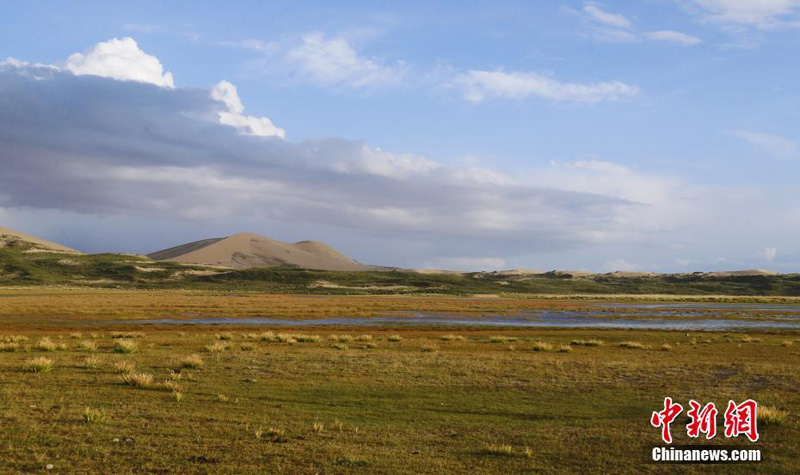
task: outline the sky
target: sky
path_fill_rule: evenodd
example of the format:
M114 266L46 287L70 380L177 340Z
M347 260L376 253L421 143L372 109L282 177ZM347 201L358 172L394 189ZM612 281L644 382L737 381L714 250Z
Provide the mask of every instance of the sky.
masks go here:
M800 0L505 1L340 2L282 1L0 2L0 224L89 252L150 252L186 242L248 231L287 241L321 240L362 262L403 267L490 270L518 268L678 272L765 268L783 272L800 272L800 61Z

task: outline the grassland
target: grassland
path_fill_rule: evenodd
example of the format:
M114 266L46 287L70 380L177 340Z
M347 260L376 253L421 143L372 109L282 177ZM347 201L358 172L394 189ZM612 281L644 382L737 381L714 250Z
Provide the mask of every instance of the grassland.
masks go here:
M267 268L238 270L165 262L155 262L143 256L114 254L83 255L46 252L28 243L18 241L0 248L0 286L76 286L98 288L213 290L220 291L249 291L273 293L298 293L324 295L437 294L460 295L477 294L557 295L658 294L702 296L748 296L755 298L766 296L800 297L800 275L741 275L715 276L703 274L662 275L639 277L629 277L610 275L577 276L561 273L511 275L479 272L459 274L427 274L398 270L355 272L320 271L294 268Z
M691 398L724 405L728 399L752 398L776 410L761 426L761 442L736 441L745 448L761 447L766 461L758 465L676 466L678 472L796 473L800 465L798 440L800 335L791 333L698 333L641 331L434 329L312 327L271 329L240 326L153 327L136 324L142 317L199 315L306 317L323 315L370 314L388 309L487 312L528 308L585 306L587 302L441 297L314 296L170 290L32 289L15 288L0 293L0 472L44 472L51 463L55 473L553 473L662 473L666 467L648 462L649 449L659 443L659 432L648 424L666 394L685 404ZM677 444L687 443L683 420L672 427ZM728 442L719 436L713 444Z

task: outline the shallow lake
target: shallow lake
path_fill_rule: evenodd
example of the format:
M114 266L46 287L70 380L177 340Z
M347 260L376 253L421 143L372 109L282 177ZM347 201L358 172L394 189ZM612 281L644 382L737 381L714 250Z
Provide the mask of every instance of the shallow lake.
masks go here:
M540 311L509 314L498 314L477 316L464 314L421 312L395 314L369 318L353 317L310 319L242 318L200 318L135 320L136 324L171 325L213 325L217 326L234 325L289 326L360 326L369 327L444 326L562 328L639 329L699 331L722 331L756 329L800 329L800 315L778 315L766 318L762 315L750 319L744 314L736 314L737 318L722 317L714 319L714 314L664 310L662 306L649 308L639 305L635 307L642 310L630 314L588 310L574 311Z

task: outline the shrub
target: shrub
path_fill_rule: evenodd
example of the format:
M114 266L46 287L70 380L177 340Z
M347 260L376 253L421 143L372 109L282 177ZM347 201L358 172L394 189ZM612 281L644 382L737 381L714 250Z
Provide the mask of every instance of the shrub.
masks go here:
M672 346L666 343L662 345L661 348L662 351L670 351L672 348Z
M559 345L557 349L559 353L571 353L573 350L573 348L569 345Z
M312 426L312 431L315 433L320 433L324 431L324 424L320 422L314 422Z
M402 340L402 338L400 335L394 334L396 335L391 335L388 337L388 341L391 342L398 342Z
M346 350L348 349L348 345L344 343L335 343L332 347L338 350Z
M372 335L367 334L363 334L355 337L355 341L360 342L367 342L372 341L373 337Z
M53 368L54 363L51 359L44 357L37 357L39 358L28 359L25 364L23 368L26 371L36 373L41 373L50 372Z
M432 344L427 344L422 346L421 350L424 352L435 352L439 350L439 346Z
M232 340L234 336L233 334L228 332L229 333L225 333L216 335L217 339L224 341L228 341Z
M221 403L228 402L230 398L227 396L223 394L218 394L217 399L218 402L223 402Z

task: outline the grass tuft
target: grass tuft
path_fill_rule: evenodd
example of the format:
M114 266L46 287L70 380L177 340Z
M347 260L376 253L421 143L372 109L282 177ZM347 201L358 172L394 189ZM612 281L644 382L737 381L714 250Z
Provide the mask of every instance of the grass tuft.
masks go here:
M82 417L85 422L91 424L98 423L102 423L106 422L106 414L102 410L86 407L82 413Z
M627 349L645 349L646 347L645 345L639 342L633 341L625 341L620 343L619 342L619 347Z
M27 372L39 373L43 373L52 371L54 364L53 360L45 357L36 357L38 358L27 359L23 368Z
M138 351L138 344L131 340L125 339L123 340L119 340L115 345L112 350L114 353L129 354L134 353Z
M37 342L35 346L37 350L42 351L50 352L58 350L58 345L52 341L49 337L43 337Z
M789 412L772 406L759 406L757 410L757 416L758 422L767 425L782 425L785 421L789 414Z
M202 357L198 354L193 354L184 358L181 362L181 367L188 369L201 369L204 364Z
M578 346L584 346L591 347L604 346L604 341L596 339L592 339L590 340L574 340L570 342L571 345Z
M509 456L513 455L513 446L506 444L488 444L485 449L486 453L490 455L499 456Z
M533 343L532 351L538 351L536 352L552 351L553 349L553 345L549 343L541 341L538 341Z
M101 359L97 356L89 356L84 359L84 365L83 363L84 368L91 369L96 369L100 366L101 362Z
M88 340L84 340L77 345L77 349L81 351L84 351L93 352L97 351L97 345L94 341Z
M115 372L122 374L126 374L133 373L135 369L135 364L129 361L118 361L114 363L114 368Z
M134 372L122 373L122 381L126 384L133 387L142 389L150 387L153 385L153 375L151 374Z

